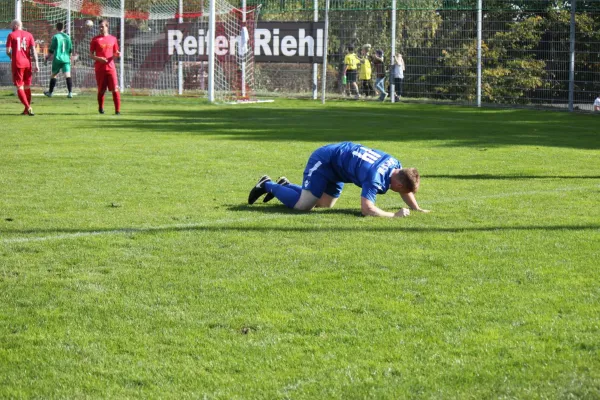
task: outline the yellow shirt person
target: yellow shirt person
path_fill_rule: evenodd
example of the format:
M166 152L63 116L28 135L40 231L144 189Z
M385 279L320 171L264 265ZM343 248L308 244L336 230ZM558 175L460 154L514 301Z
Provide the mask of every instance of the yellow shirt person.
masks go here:
M347 67L347 71L356 71L360 62L360 60L357 55L353 52L351 52L345 56L344 63Z
M356 100L360 98L357 82L357 72L358 66L361 61L354 52L354 46L350 45L348 48L348 54L345 56L344 63L343 75L346 79L346 81L349 86L350 91L354 96Z
M362 94L368 97L376 94L372 84L372 65L370 59L371 57L369 53L371 48L371 44L366 44L362 47L361 56L361 62L359 74L360 87Z

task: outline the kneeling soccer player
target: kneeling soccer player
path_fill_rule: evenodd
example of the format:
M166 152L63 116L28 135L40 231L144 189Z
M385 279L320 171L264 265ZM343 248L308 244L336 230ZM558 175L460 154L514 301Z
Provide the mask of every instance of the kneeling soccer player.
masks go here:
M350 142L342 142L321 147L311 155L305 168L302 186L292 184L284 176L275 183L266 175L261 178L249 194L248 203L252 204L265 193L264 203L275 197L288 207L296 210L307 211L317 207L330 208L334 206L342 191L344 183L353 183L362 188L361 197L361 211L364 216L403 217L410 215L410 209L403 208L395 213L383 211L375 205L376 195L386 193L389 189L398 193L411 210L423 212L430 212L419 207L414 194L419 188L420 179L418 171L414 168L403 169L401 163L393 157L381 151Z

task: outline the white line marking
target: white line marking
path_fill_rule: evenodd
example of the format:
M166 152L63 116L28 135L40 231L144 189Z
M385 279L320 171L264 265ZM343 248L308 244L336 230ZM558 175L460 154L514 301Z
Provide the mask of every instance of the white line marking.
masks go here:
M30 237L22 237L2 239L0 243L5 244L39 242L53 240L78 239L76 238L109 235L116 235L133 234L172 229L201 228L238 223L249 222L272 219L286 218L296 215L295 214L277 214L250 218L228 219L216 220L211 222L182 224L167 225L151 227L133 228L129 228L101 231L85 231L54 235ZM546 190L506 193L486 196L475 196L456 198L447 198L443 200L435 201L423 201L422 205L481 200L517 196L522 196L542 194L553 194L563 192L588 190L600 187L600 185L589 187L564 187L551 190Z
M229 219L217 220L211 222L167 225L150 227L116 229L103 231L84 231L54 235L31 237L22 237L3 239L0 242L4 244L36 242L52 240L73 239L84 237L107 235L117 235L143 233L172 229L186 229L210 227L235 223L252 222L262 220L284 217L287 215L284 214L280 215L271 215L252 218Z

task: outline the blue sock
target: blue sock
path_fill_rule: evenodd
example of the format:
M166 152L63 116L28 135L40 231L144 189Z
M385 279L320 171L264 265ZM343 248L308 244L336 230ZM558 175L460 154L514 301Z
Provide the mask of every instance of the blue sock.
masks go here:
M286 186L286 187L294 190L298 193L301 194L302 190L303 190L301 186L294 184L291 183Z
M272 182L265 182L265 189L269 192L273 193L273 195L285 205L289 208L293 208L299 199L301 192L301 187L299 192L294 188L290 188L291 185L285 186L280 185Z

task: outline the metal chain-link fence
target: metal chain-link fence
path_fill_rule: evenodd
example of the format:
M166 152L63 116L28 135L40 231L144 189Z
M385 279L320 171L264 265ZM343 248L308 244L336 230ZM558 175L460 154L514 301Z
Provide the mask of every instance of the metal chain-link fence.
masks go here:
M386 76L384 87L388 91L390 65L393 53L402 54L405 65L401 100L478 105L549 107L590 111L595 98L600 95L600 1L596 0L431 0L329 0L329 13L325 13L325 0L246 0L249 7L260 6L259 22L276 21L285 22L328 21L327 41L328 49L325 82L322 66L318 66L317 87L326 82L326 98L344 98L350 94L342 75L344 59L351 45L361 57L363 46L370 45L362 58L373 63L372 55L378 50L382 50ZM255 68L255 91L262 96L277 97L312 98L315 94L314 65L309 63L271 62L257 62ZM35 26L49 38L55 17L35 16L23 11L24 27ZM371 82L362 89L361 98L373 101L379 97L375 89L375 70L368 76L364 61L359 68L359 79ZM14 0L0 2L0 30L7 30L15 12ZM203 74L187 73L184 84L185 91L200 93L204 88ZM149 33L148 24L133 20L127 22L128 32L134 28L147 35L166 34L157 28ZM10 69L8 63L0 63L0 85L10 86ZM187 62L186 71L203 71L207 68L204 62ZM75 85L94 87L93 80L85 78ZM127 0L127 7L136 7L136 0ZM145 41L138 38L129 42L132 46ZM85 51L88 42L74 45ZM39 28L40 20L46 18L47 26ZM166 94L176 94L176 88L170 88ZM81 24L74 16L75 29ZM107 0L87 0L92 3Z
M600 95L600 1L539 1L483 0L481 11L481 104L509 106L568 107L570 101L575 110L591 110L595 98ZM353 1L331 0L329 13L327 93L331 96L348 96L348 88L343 85L342 68L349 44L359 55L364 45L371 45L370 54L380 49L388 63L393 50L402 55L405 63L402 98L476 105L478 65L477 61L478 13L477 1L398 0L396 4L395 49L391 49L392 37L392 1ZM308 66L299 64L260 65L260 88L272 93L277 92L295 96L309 96L312 84ZM262 0L261 20L310 20L313 5L310 1L294 2ZM361 94L363 98L375 98L368 89ZM325 19L322 8L319 12L319 20ZM297 9L289 9L290 4L296 5Z

